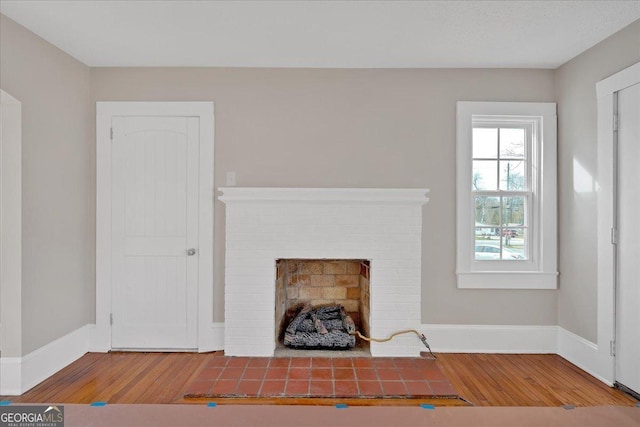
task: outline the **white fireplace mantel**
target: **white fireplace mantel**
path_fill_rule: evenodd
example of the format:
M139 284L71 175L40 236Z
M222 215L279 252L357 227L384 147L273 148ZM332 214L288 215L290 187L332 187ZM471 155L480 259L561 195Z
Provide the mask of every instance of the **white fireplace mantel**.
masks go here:
M429 189L385 189L363 188L283 188L261 187L222 187L218 189L223 193L219 198L222 202L249 201L315 202L320 203L330 202L359 203L414 203L422 205L428 202L427 196Z
M428 201L426 189L314 188L255 188L223 187L219 199L226 204L225 259L225 354L235 356L272 356L276 347L275 326L275 263L277 259L365 259L371 262L370 297L370 332L373 337L385 337L398 330L419 329L421 322L422 206ZM376 356L402 356L417 357L423 346L414 335L402 335L387 343L371 343L371 355Z

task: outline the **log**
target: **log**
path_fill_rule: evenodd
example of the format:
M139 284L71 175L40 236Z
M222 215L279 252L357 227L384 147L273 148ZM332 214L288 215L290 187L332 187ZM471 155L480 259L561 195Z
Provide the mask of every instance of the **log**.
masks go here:
M342 306L338 305L336 306L332 306L320 307L316 309L316 314L319 319L323 320L340 319L340 311Z
M307 349L344 349L353 348L355 345L355 337L344 332L334 330L325 334L301 332L296 332L295 334L285 333L284 344L292 348Z
M344 325L341 319L333 319L331 320L326 320L322 321L323 325L328 331L335 330L344 330ZM297 328L297 332L316 332L316 330L312 320L308 318L299 324Z
M297 331L298 325L306 319L311 311L313 307L309 304L305 304L301 309L295 318L291 321L286 330L286 333L293 334Z

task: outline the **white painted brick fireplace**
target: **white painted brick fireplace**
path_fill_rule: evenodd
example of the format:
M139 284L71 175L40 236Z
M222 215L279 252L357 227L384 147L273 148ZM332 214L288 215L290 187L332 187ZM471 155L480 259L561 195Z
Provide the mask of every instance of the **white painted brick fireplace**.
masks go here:
M219 189L223 193L219 198L226 206L225 317L225 354L233 356L273 356L276 345L275 288L277 259L365 259L371 261L370 290L370 325L372 337L385 337L398 330L419 329L421 322L421 248L422 206L428 201L426 189L250 188L227 187ZM423 348L419 338L407 333L386 343L370 343L371 356L399 356L416 357Z

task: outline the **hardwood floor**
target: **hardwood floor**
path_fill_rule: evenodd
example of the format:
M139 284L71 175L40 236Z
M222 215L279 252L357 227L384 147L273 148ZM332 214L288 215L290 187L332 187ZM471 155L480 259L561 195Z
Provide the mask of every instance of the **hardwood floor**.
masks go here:
M639 402L624 393L607 386L557 355L451 354L438 354L438 365L462 397L477 406L561 406L565 405L586 406L611 405L634 406ZM21 396L0 397L0 400L10 400L17 403L89 403L97 401L106 401L110 403L190 403L183 399L183 394L190 382L207 364L214 354L176 353L89 353L80 359Z
M639 402L626 394L606 385L557 355L515 355L493 354L438 354L440 368L463 398L478 406L562 406L566 405L585 406L613 405L634 406Z

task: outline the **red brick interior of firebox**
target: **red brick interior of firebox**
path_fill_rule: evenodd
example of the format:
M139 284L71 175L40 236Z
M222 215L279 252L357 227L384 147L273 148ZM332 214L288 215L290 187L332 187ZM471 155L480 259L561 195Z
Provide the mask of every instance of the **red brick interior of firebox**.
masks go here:
M365 336L369 336L370 302L370 261L366 260L342 259L277 259L276 264L276 308L275 312L276 336L278 343L282 343L284 331L302 305L310 303L313 307L341 304L354 321L357 329ZM359 339L357 347L368 347L367 343Z

